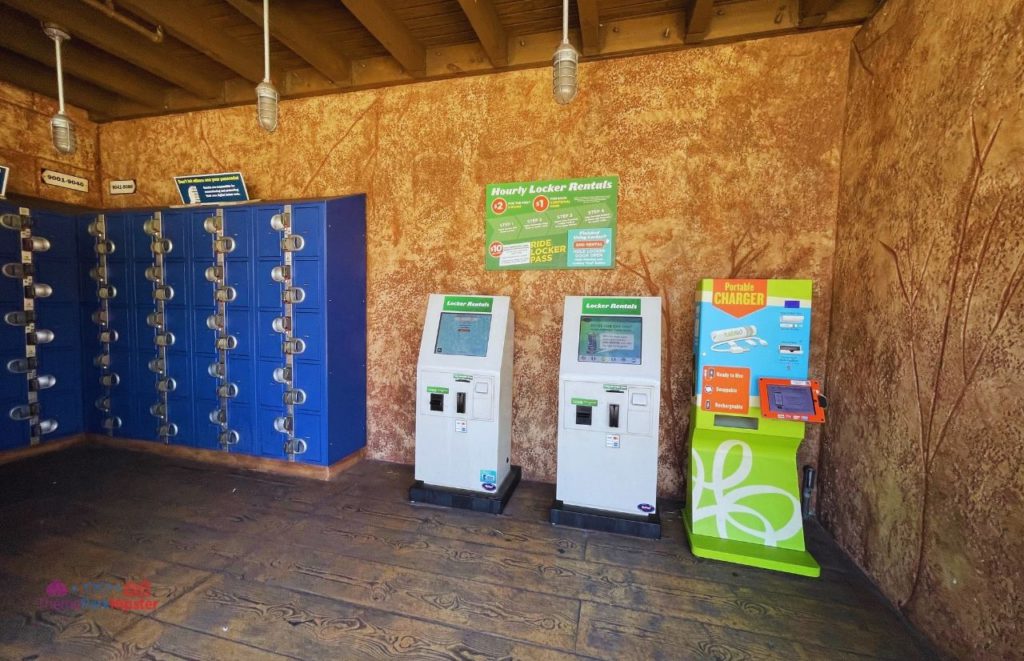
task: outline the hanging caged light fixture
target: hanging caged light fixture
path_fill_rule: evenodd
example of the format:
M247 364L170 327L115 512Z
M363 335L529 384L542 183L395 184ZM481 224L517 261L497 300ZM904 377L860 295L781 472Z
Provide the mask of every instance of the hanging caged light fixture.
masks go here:
M69 34L61 27L52 23L44 23L43 28L45 34L54 41L55 46L59 110L50 120L53 145L60 154L73 154L76 148L76 138L74 125L65 113L63 78L61 52L61 45L63 41L70 39Z
M275 132L278 122L278 109L279 95L271 81L270 68L269 33L269 0L264 0L263 4L264 26L264 58L265 72L264 79L258 84L256 88L258 115L258 121L261 127L268 132Z
M579 54L569 41L568 32L569 8L569 0L563 0L563 38L553 57L553 94L556 101L560 104L568 104L574 99L577 93L577 74Z

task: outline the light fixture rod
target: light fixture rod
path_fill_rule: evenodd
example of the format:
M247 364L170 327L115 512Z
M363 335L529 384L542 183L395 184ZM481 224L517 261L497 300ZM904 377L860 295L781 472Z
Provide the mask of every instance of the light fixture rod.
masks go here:
M65 114L64 89L62 67L62 50L61 48L62 38L58 36L54 36L56 67L58 90L59 114Z
M263 0L264 29L263 33L264 49L264 63L265 71L264 80L269 82L271 77L270 70L270 58L269 43L270 39L269 16L269 0Z
M568 31L569 15L569 0L563 0L563 43L569 43Z

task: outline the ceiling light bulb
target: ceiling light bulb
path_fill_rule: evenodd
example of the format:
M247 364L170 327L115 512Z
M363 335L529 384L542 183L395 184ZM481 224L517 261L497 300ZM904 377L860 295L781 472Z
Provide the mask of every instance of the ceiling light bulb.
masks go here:
M269 80L263 80L256 88L258 112L258 120L261 127L268 132L275 132L278 122L278 107L279 95L277 91Z
M59 153L67 155L74 153L76 148L76 138L74 125L71 121L69 117L62 113L57 113L51 119L51 129L53 144L55 148Z
M569 41L568 23L569 19L569 0L563 0L563 34L562 42L556 50L553 57L553 94L556 101L560 104L567 104L575 98L577 91L577 74L579 54Z
M574 99L577 93L578 52L569 42L563 42L556 50L553 57L553 94L556 101L560 104L568 104Z

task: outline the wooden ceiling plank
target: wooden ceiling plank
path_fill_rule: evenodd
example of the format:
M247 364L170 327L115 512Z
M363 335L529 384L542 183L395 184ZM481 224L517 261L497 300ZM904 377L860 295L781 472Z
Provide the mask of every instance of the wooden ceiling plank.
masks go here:
M72 0L48 0L42 3L35 0L3 0L4 4L11 6L42 21L49 21L61 25L70 32L73 39L80 39L203 98L215 99L222 95L223 82L194 67L183 67L175 58L167 56L167 50L127 28L107 18L83 4Z
M835 2L834 0L798 0L799 10L798 26L801 28L810 28L820 26L824 21Z
M117 0L119 5L155 24L161 25L165 31L184 43L253 83L257 83L264 78L262 42L256 47L243 45L236 40L226 37L216 24L210 21L196 8L180 0Z
M305 19L292 7L285 3L276 3L271 6L271 35L333 83L342 84L351 79L351 60L339 47L336 41L323 37L316 27ZM262 4L255 0L226 0L230 5L248 19L262 27L263 23Z
M425 75L426 67L426 52L422 44L417 41L404 23L394 14L392 10L379 0L340 0L344 5L402 66L412 77L421 77Z
M493 66L502 67L508 65L508 36L501 22L492 0L458 0L477 37Z
M690 44L700 43L708 34L714 12L713 0L692 0L687 16L686 26L685 43Z
M73 39L62 43L62 67L67 74L138 102L152 108L161 109L166 88L122 61L99 51L84 48ZM43 34L38 22L5 6L0 5L0 23L6 27L0 31L0 46L50 67L55 67L55 55L53 42Z
M0 49L0 79L19 87L55 99L57 98L56 71L45 65L6 50ZM110 117L119 100L116 95L66 75L64 81L64 92L67 103L84 109L101 117Z
M600 20L598 2L597 0L577 0L582 46L582 53L585 57L599 54L601 50Z

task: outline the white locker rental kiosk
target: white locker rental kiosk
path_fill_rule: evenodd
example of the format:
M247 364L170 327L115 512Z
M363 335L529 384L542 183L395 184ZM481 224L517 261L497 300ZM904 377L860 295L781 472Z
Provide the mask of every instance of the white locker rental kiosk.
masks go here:
M659 538L662 530L656 504L661 370L661 299L657 297L573 297L565 299L561 350L556 501L550 512L551 523Z
M510 464L514 314L507 296L443 295L433 294L429 297L417 368L416 411L415 482L410 491L410 500L500 514L520 479L521 471Z

